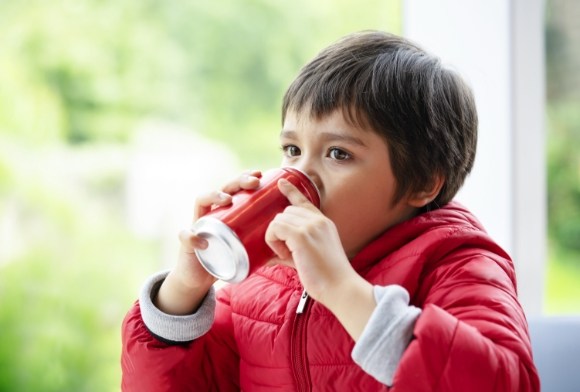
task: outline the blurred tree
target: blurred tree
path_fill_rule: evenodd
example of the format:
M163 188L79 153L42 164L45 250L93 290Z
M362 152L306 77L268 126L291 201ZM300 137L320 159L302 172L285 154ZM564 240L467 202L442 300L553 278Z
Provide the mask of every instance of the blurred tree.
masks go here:
M580 120L580 101L565 101L550 105L548 109L549 126L550 133L548 145L548 211L549 233L553 241L565 248L580 252Z
M548 125L549 129L548 146L548 209L549 235L555 245L580 253L580 110L580 75L577 71L580 64L580 26L577 22L580 17L580 3L573 0L551 0L547 2L546 39L546 47L548 107Z
M288 3L265 0L237 1L233 0L184 2L68 0L47 3L40 0L24 2L0 2L1 21L0 36L4 50L0 56L0 85L8 86L1 91L0 130L39 141L39 133L62 137L68 143L76 144L97 141L126 141L143 117L160 117L185 124L211 137L227 141L246 162L259 163L262 156L272 157L273 153L264 153L261 140L279 126L279 106L284 89L303 63L329 42L348 32L365 28L385 28L398 29L399 11L398 1L367 0L354 6L345 0L312 2L304 0ZM30 123L22 122L23 118L35 119Z
M167 120L227 143L245 164L261 168L277 164L280 153L276 147L280 118L280 102L285 88L301 66L322 47L348 32L372 27L399 31L399 0L362 0L356 3L345 0L296 1L242 0L161 2L153 0L0 0L0 332L0 391L118 391L120 375L119 357L121 321L145 276L158 266L159 244L137 238L126 228L122 207L127 144L141 121L151 118Z
M13 78L13 73L4 71L9 67L23 75L20 79L30 84L32 88L26 88L27 84L14 82L7 84L15 86L8 91L4 90L0 96L3 101L12 102L23 107L20 112L9 111L10 105L0 117L0 125L3 132L11 130L21 136L28 135L32 140L43 141L38 136L47 128L61 129L61 135L67 143L77 143L93 140L124 140L134 125L137 116L142 116L154 107L146 85L159 65L159 56L150 49L155 46L170 51L167 45L159 45L161 30L150 26L153 22L147 16L136 1L113 2L91 1L81 2L63 0L49 3L38 1L0 3L0 12L5 16L0 30L4 57L0 58L2 85ZM35 103L39 106L50 106L40 115L31 110ZM33 117L39 123L33 124L21 123L22 119ZM54 120L48 114L56 107L60 115ZM8 127L10 117L16 118L17 127ZM38 91L44 92L39 97Z

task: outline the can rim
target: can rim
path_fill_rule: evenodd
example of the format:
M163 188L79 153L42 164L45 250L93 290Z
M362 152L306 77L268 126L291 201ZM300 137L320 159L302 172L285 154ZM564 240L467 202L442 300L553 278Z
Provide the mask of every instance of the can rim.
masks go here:
M316 184L313 180L307 173L302 170L295 167L289 166L284 166L280 169L290 171L294 171L298 173L307 179L315 190L316 199L316 203L312 203L315 204L317 208L320 208L321 198L320 190Z
M242 281L248 276L249 270L249 258L246 250L238 236L232 229L220 220L216 218L207 216L199 219L192 226L191 230L197 235L207 240L210 243L207 249L195 249L195 253L199 261L208 273L221 280L230 283L237 283ZM214 267L215 261L210 261L211 253L215 254L215 246L221 247L222 254L227 254L229 259L225 261L232 263L233 270L231 274L220 274Z

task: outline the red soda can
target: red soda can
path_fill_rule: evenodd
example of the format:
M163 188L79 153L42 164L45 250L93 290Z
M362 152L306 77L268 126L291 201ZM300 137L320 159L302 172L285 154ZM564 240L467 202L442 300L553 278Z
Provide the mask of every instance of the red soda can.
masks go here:
M279 190L277 184L279 179L283 178L295 185L318 209L320 205L320 196L317 187L307 175L298 169L287 167L265 171L260 179L259 185L256 189L239 191L232 196L232 204L227 206L215 208L201 218L193 225L192 230L195 234L207 240L208 244L206 249L195 249L196 254L200 262L207 271L218 279L235 284L243 280L250 274L274 257L274 253L265 242L265 233L270 222L290 204L288 200Z

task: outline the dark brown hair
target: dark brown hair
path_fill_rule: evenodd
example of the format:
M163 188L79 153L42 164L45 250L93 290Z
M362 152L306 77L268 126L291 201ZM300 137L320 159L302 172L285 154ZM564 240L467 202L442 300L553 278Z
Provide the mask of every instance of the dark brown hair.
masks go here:
M375 31L365 31L346 36L322 51L314 59L304 66L285 94L283 102L282 115L283 122L288 111L300 112L305 110L318 119L338 109L343 110L346 120L358 126L371 128L386 140L397 185L395 202L407 195L430 188L437 175L443 177L444 184L440 192L427 209L433 209L448 203L460 188L473 165L476 151L478 119L473 95L471 90L457 73L441 64L440 59L426 52L409 40L387 33Z

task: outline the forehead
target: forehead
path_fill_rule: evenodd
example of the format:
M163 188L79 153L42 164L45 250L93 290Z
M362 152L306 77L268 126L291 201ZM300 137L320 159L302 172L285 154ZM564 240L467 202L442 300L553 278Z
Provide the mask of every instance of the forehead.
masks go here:
M300 125L301 122L321 122L328 118L335 118L339 117L345 122L354 127L364 131L369 130L373 130L367 113L362 108L358 108L353 105L347 106L337 106L331 109L330 107L323 111L316 111L310 104L306 104L298 108L290 106L283 114L284 125L287 123L288 117L292 117L292 123Z
M285 117L282 131L280 137L294 138L307 136L312 137L340 138L346 140L351 139L351 141L360 144L367 144L363 141L370 141L380 137L378 133L371 128L366 121L353 121L352 116L342 110L338 109L327 114L314 116L308 111L303 110L299 111L288 111Z
M283 126L283 130L293 130L313 128L313 130L319 129L332 130L336 132L351 133L361 133L371 132L376 133L370 126L368 122L362 115L353 115L352 111L336 109L328 113L316 115L308 110L302 110L298 111L290 110L285 115Z

